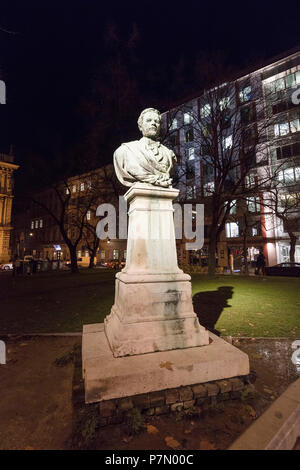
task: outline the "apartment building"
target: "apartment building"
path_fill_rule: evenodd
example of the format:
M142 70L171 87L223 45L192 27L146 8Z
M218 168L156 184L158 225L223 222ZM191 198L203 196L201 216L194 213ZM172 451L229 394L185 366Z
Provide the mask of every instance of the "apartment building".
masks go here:
M213 214L213 198L218 196L216 189L226 163L231 157L231 170L226 173L221 195L225 201L227 194L231 203L224 229L219 237L216 254L219 266L229 266L229 253L234 254L235 268L241 265L244 247L246 243L248 261L254 263L258 252L262 249L269 265L289 260L291 236L295 238L295 261L300 262L300 209L298 204L300 189L300 51L296 51L233 80L203 91L200 95L168 111L163 114L164 141L177 155L177 166L174 177L181 194L181 202L204 203L205 211L205 246L196 252L184 253L184 243L179 244L178 251L181 258L188 258L190 262L206 264L209 232ZM238 192L236 181L241 178Z
M96 214L97 208L100 204L105 203L118 204L117 190L112 183L113 166L108 166L69 178L34 194L24 202L14 216L13 250L16 255L22 258L28 254L38 259L46 259L52 261L65 261L70 260L70 252L60 226L66 231L66 235L73 245L79 237L76 249L77 256L80 265L88 266L94 248L94 261L99 264L113 261L123 261L126 257L126 241L122 240L106 238L105 240L99 240L95 231L99 218Z
M13 195L13 172L19 168L19 166L15 164L13 155L0 154L0 263L6 263L11 259L10 240L12 228L11 218Z

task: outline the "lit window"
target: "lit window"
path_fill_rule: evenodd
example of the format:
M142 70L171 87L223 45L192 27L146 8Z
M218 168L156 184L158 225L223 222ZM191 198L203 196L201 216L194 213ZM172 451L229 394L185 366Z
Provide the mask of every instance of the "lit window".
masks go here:
M260 198L258 197L250 197L248 198L247 199L247 203L248 211L253 213L257 213L260 212Z
M89 252L87 249L85 252L85 257L89 257Z
M285 87L285 83L284 78L279 78L281 79L277 79L275 83L275 91L279 91L284 89Z
M37 219L35 222L35 228L38 228L39 221Z
M87 211L87 220L90 220L91 216L91 211Z
M205 118L209 116L211 112L211 108L210 104L205 104L200 110L200 114L201 118Z
M73 193L77 192L76 191L76 185L73 185L72 190Z
M223 149L226 150L232 148L232 135L229 136L223 139Z
M209 182L204 185L204 195L207 196L211 196L214 191L214 182Z
M295 182L300 180L300 167L296 167L292 168L287 168L283 170L281 170L278 174L278 180L282 182L287 184L291 184Z
M39 224L40 228L44 227L43 226L43 219L40 219Z
M227 108L228 108L230 103L230 99L229 97L226 97L222 98L219 102L220 110L222 111Z
M244 103L245 102L249 101L251 98L251 86L248 86L239 92L239 96L240 102Z
M69 188L66 188L66 193L67 195L70 194Z
M34 221L31 221L31 229L34 229Z
M230 209L229 214L236 214L237 207L236 204L236 200L232 200L230 205L231 205Z
M80 257L81 259L81 250L78 250L77 255L78 260Z
M173 130L177 129L178 123L176 118L175 117L172 121L170 128L172 130Z
M81 183L80 186L80 191L84 191L84 183Z
M252 236L257 236L258 235L258 231L256 227L252 227Z
M228 238L232 238L240 236L239 235L239 229L238 224L234 222L230 222L225 224L226 237Z
M275 137L287 135L287 134L297 132L300 130L300 123L299 118L298 118L291 121L278 124L274 124L274 131Z
M188 151L188 159L190 160L194 160L195 156L195 149L193 148L189 148Z
M184 113L184 124L190 124L192 121L192 116L190 112L186 112L188 113Z
M194 199L196 196L196 186L187 186L186 191L186 198L189 199Z
M119 258L119 250L115 249L113 251L113 258L114 260L118 260Z

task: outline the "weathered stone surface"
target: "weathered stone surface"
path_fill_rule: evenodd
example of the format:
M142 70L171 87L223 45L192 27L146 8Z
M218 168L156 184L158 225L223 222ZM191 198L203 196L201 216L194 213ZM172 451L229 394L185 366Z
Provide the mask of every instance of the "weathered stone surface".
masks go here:
M170 406L168 405L163 405L165 406L161 406L155 407L155 414L158 415L168 414L170 410Z
M172 389L193 384L199 384L249 374L249 360L247 355L235 347L225 342L221 339L210 333L211 343L206 346L146 354L144 355L114 358L103 331L98 332L83 334L83 367L85 383L85 399L87 403L138 395L160 390ZM161 366L166 364L172 364L172 370ZM151 405L146 405L138 408L149 408Z
M169 404L175 403L179 401L179 390L177 389L168 389L170 390L166 390L166 402L167 406Z
M100 417L99 420L99 426L102 427L107 425L108 423L108 418L104 417Z
M161 406L165 404L165 394L162 390L162 392L154 392L150 394L150 406L152 407L156 407Z
M237 378L233 378L229 379L230 382L232 387L232 391L237 391L242 390L245 386L244 382L241 379Z
M212 396L216 396L219 392L219 388L217 384L213 383L208 383L204 385L207 390L207 394L209 397Z
M194 406L196 401L195 399L193 400L184 401L183 405L184 407L184 409L188 409Z
M136 182L127 192L124 197L130 203L126 267L116 275L115 294L115 301L110 313L105 319L105 333L114 356L119 357L200 346L209 344L209 338L208 331L200 325L197 317L193 309L190 276L184 273L178 268L172 202L178 195L178 189L164 188Z
M231 399L240 399L241 397L241 391L231 391L230 394Z
M232 392L228 392L224 393L221 393L216 397L218 401L225 401L230 399L230 393Z
M196 401L196 405L201 406L205 403L207 403L209 399L208 397L200 397L202 398L197 398Z
M199 398L207 396L207 390L204 385L199 385L201 384L192 386L192 390L195 398Z
M220 389L220 392L223 393L227 393L231 391L232 389L232 385L230 381L228 380L221 380L223 381L218 381L217 383Z
M106 418L111 416L115 413L116 409L116 404L114 400L108 400L106 401L100 402L99 407L100 418L101 417Z
M116 414L107 418L107 424L121 424L124 420L124 414L122 413L116 413Z
M141 409L145 409L150 408L150 401L149 394L140 394L142 395L137 395L132 397L132 402L133 400L134 407Z
M124 411L125 411L129 410L133 408L133 403L131 398L125 398L123 399L119 399L117 405L119 410Z
M188 387L181 388L179 389L179 393L180 401L184 401L191 400L193 397L193 393L192 388L188 386Z
M170 410L173 412L179 411L183 409L183 402L180 402L176 403L170 405Z

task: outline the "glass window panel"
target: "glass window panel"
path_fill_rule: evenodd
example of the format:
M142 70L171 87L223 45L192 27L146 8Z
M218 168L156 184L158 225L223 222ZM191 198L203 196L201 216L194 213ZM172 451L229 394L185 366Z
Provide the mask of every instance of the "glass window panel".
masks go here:
M294 132L298 132L300 129L299 123L299 119L296 119L290 122L290 128L292 133Z
M275 90L278 91L283 90L285 87L285 83L284 78L279 78L281 79L277 79L275 83Z
M211 106L208 104L204 105L200 110L200 114L202 118L208 117L210 114L211 110Z
M281 136L285 135L289 133L289 123L281 123L279 126L279 131Z
M177 129L177 120L178 119L174 118L171 124L171 125L170 129L175 130L173 129Z
M274 131L275 137L278 137L280 135L279 132L279 126L280 125L276 124L274 126Z
M300 71L298 71L295 73L296 81L295 79L296 83L296 84L300 84Z
M288 88L294 86L295 82L295 74L290 74L285 77L286 84L286 88L287 86Z
M295 177L296 181L300 181L300 167L296 167L295 170Z
M294 182L294 170L293 168L289 168L284 170L284 179L286 183Z
M195 155L195 149L193 148L189 148L188 151L188 159L190 160L194 160L195 156L194 153Z

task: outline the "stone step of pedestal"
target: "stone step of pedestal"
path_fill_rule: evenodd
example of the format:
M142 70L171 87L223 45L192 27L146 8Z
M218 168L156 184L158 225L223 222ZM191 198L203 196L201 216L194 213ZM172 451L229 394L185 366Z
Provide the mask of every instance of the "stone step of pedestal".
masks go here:
M179 387L242 376L249 374L249 360L246 354L213 334L209 333L211 343L206 346L197 347L115 358L110 348L103 329L103 323L94 325L85 325L83 329L82 354L86 402L89 403L131 396Z

